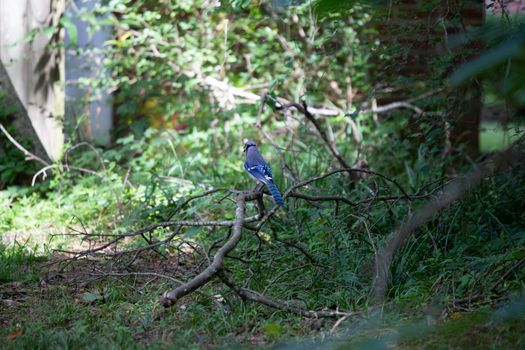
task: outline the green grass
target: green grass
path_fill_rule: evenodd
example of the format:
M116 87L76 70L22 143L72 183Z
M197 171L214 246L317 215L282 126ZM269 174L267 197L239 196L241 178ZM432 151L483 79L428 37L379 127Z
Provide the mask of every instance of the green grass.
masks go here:
M299 326L301 320L293 316L273 312L264 307L243 303L222 286L213 283L202 290L211 294L223 290L226 302L216 303L204 296L194 295L186 298L173 308L164 311L158 301L163 292L175 286L158 280L128 278L120 279L94 279L88 274L92 265L81 264L73 271L43 270L39 268L45 257L37 257L26 249L2 247L1 261L3 274L0 283L0 330L1 348L12 349L82 349L86 348L103 349L135 349L145 347L156 349L203 348L222 346L228 347L241 344L269 344L279 339L307 334L312 331Z
M52 179L54 191L37 192L14 188L0 192L0 231L7 244L0 247L0 345L10 349L39 348L141 348L145 346L156 349L269 347L282 342L293 344L298 339L323 339L336 320L311 321L252 303L244 303L217 280L203 287L202 291L212 296L225 298L219 305L209 297L192 294L162 315L158 301L160 296L175 285L149 278L96 278L88 274L94 266L103 266L107 261L79 262L60 272L56 267L43 269L42 262L58 257L49 254L51 248L77 244L66 236L49 242L49 234L86 229L92 232L115 233L163 220L176 205L187 185L198 191L203 191L198 169L206 165L194 162L191 181L173 177L169 183L140 167L131 187L124 182L125 174L116 168L102 173L103 178L67 173ZM484 332L500 334L492 344L507 347L510 341L520 341L520 326L515 319L496 324L475 314L482 306L497 307L496 303L524 290L524 270L520 268L525 245L522 204L525 193L525 179L519 171L484 180L476 189L438 215L418 231L396 255L392 269L392 283L387 302L398 306L398 311L387 317L388 322L378 325L367 321L346 321L339 328L340 336L355 328L353 342L390 341L408 348L433 347L460 347L465 334ZM405 202L374 203L366 207L340 206L337 212L330 203L319 206L292 200L262 230L260 239L247 231L233 254L250 262L228 259L227 266L237 283L266 294L276 299L293 301L311 310L337 307L349 310L363 310L367 307L373 264L373 243L377 248L408 210ZM196 200L177 214L177 219L214 218L232 218L234 206L219 193L211 197ZM477 297L476 302L467 307L475 313L440 322L438 328L419 327L420 307L434 303L453 310L449 315L457 315L456 300ZM354 201L366 198L365 185L377 180L383 195L393 190L378 179L366 179L350 192L345 189L344 178L340 176L319 181L310 189L343 194ZM385 169L378 169L395 178L412 193L440 176L419 170L423 164L431 170L443 164L422 158L410 163L418 175L409 180L406 173ZM214 185L248 188L247 180L239 177L238 154L222 164L229 170ZM225 229L207 230L192 228L184 231L185 238L208 247L213 241L228 235ZM154 255L133 267L137 271L163 271L160 267L171 262ZM423 330L416 339L393 337L407 324ZM307 179L315 168L322 172L326 164L313 155L301 176ZM395 157L389 154L375 163L395 167L403 164L407 155L399 154ZM315 265L296 248L283 244L275 238L294 242L308 252ZM151 154L163 154L160 142L149 144ZM15 244L11 233L20 234L29 243ZM155 239L164 238L168 231L159 229L153 233ZM200 152L198 143L192 143L191 154ZM417 200L412 203L415 209L426 200ZM139 237L131 245L143 245L144 241ZM189 278L184 269L177 278ZM247 215L256 212L250 204ZM287 180L280 176L284 188ZM306 150L300 156L307 158Z
M0 243L0 283L4 283L16 281L37 281L39 274L37 263L47 259L43 256L39 256L31 249L26 246L16 244L13 248L8 248L4 245Z
M439 325L426 336L421 337L413 336L411 340L403 341L399 344L401 349L476 349L521 349L525 347L525 313L523 301L520 303L510 303L505 309L514 308L518 310L502 317L501 318L502 309L494 310L484 308L471 313L457 313L451 314L453 318Z
M521 124L509 124L505 126L500 123L494 122L483 122L480 126L480 149L481 153L487 153L504 150L509 146L521 135L522 135L525 129L525 125Z

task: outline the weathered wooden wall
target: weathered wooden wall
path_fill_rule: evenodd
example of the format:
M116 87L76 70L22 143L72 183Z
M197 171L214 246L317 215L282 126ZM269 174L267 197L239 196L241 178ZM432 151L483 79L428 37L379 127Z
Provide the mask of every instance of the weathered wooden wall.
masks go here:
M0 0L0 58L6 69L20 99L41 142L50 158L57 159L61 156L64 139L62 129L62 119L64 115L64 55L63 50L57 47L52 48L48 44L52 41L59 43L63 38L63 31L58 30L51 37L43 33L37 34L32 43L25 41L31 30L56 25L65 7L65 0Z

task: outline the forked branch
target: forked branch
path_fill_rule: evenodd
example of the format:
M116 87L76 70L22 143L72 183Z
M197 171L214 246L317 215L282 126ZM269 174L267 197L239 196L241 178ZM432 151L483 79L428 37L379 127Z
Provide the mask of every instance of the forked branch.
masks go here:
M224 257L233 250L240 240L244 223L246 203L246 195L241 193L237 195L236 214L232 230L232 234L230 238L216 253L211 264L204 270L188 282L171 291L165 293L161 301L163 306L168 307L173 305L182 297L201 287L209 281L222 269L224 261Z

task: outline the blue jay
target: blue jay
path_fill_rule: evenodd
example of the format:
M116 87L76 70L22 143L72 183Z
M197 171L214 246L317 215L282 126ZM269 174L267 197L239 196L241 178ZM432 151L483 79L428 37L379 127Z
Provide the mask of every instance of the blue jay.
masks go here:
M244 164L244 168L255 181L264 184L272 195L276 205L281 207L284 203L283 199L273 180L273 176L270 168L259 152L255 143L251 140L247 140L244 145L244 151L246 154L246 158Z

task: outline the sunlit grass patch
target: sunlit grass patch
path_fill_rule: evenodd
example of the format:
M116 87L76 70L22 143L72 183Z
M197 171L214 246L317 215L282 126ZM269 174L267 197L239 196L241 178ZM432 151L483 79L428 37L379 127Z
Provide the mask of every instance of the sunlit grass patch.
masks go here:
M486 153L503 150L509 146L519 137L525 132L525 125L519 124L510 124L506 125L496 122L482 122L480 128L480 149L481 153Z

